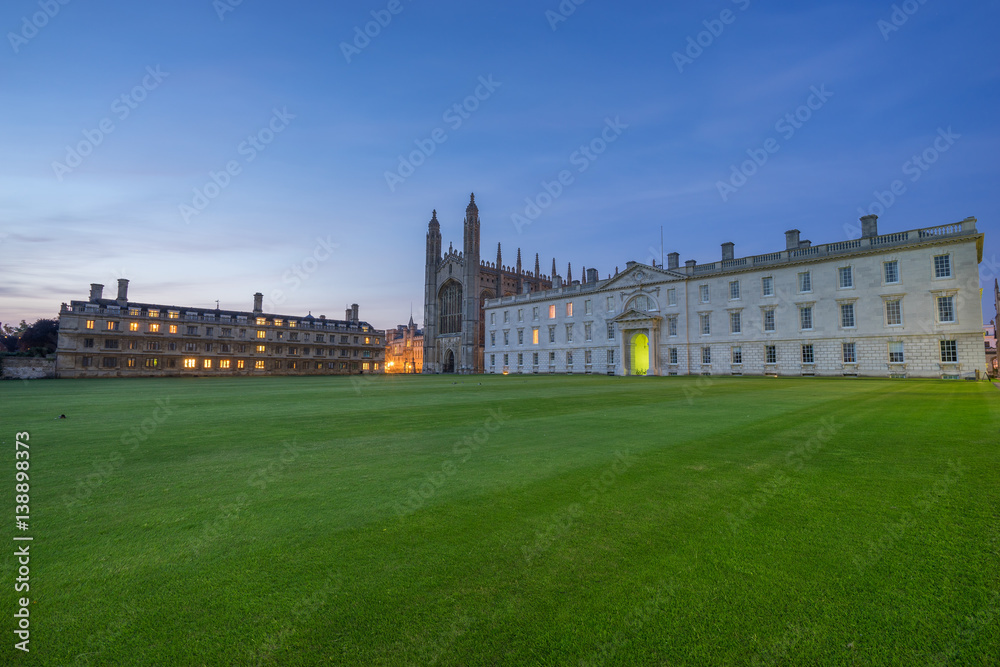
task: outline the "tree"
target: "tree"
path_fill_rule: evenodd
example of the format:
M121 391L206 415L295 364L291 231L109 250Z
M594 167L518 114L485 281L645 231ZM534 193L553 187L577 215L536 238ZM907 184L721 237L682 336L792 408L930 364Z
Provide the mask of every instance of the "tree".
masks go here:
M51 319L39 319L20 333L17 348L23 352L33 352L43 354L49 354L55 352L58 340L58 321Z
M23 319L17 327L7 324L0 325L0 352L6 351L11 352L16 352L18 344L18 339L21 333L30 326Z

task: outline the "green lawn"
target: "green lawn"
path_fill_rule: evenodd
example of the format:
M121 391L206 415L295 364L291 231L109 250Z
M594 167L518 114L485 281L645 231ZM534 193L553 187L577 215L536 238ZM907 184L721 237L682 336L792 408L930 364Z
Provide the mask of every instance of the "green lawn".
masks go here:
M31 654L13 650L15 550L0 558L7 645L0 647L0 663L50 665L357 665L916 664L993 665L1000 652L1000 392L988 383L820 379L398 376L379 378L215 378L9 382L0 384L9 540L20 532L14 528L14 433L31 434Z

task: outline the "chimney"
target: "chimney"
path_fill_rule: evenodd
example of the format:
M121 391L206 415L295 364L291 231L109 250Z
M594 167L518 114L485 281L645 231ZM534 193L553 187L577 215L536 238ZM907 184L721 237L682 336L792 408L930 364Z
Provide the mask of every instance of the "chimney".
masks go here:
M668 255L668 263L667 268L676 270L679 266L679 253L673 252Z
M254 294L254 305L253 312L258 314L262 313L262 306L263 294L259 292Z
M349 322L352 320L352 309L349 307L347 307L345 313L345 320Z
M95 303L102 298L103 289L104 285L95 283L91 284L90 301Z
M118 279L118 291L117 300L119 305L123 307L127 306L127 293L128 289L129 281L128 279Z
M877 227L877 220L878 216L873 214L867 215L860 218L862 225L862 238L872 238L878 236Z
M722 261L734 259L734 242L726 242L721 244L722 252Z
M552 284L553 288L558 289L562 287L562 277L557 275L552 278Z
M800 231L796 229L785 231L786 241L786 250L798 249L799 245L799 241Z
M351 307L351 320L355 323L359 321L359 305L355 303Z
M687 260L685 263L686 272L690 275L694 274L694 269L696 265L696 260Z
M598 282L599 279L598 274L598 270L595 268L589 268L586 272L586 283L591 284Z
M633 260L630 260L626 262L626 270L627 270L637 264L639 262L637 262Z

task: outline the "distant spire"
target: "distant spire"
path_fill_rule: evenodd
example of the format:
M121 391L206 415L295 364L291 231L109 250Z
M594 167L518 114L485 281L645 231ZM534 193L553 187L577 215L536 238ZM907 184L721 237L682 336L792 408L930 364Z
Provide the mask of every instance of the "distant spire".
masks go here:
M516 269L516 271L519 275L521 272L522 263L521 258L521 251L519 247L517 250Z
M538 253L536 253L535 264L534 274L536 278L539 277L540 273L539 257Z
M553 258L552 265L552 269L550 278L554 278L556 276L557 272L556 266L556 262L555 258Z
M470 198L470 202L467 207L467 211L478 211L478 208L475 202L474 193L471 193Z
M572 276L571 263L568 263L567 276L567 283L572 283Z
M432 217L431 222L437 223L438 221L436 215L436 210L435 208L432 212Z
M618 266L616 266L615 271L615 275L617 276L619 274L619 270Z
M497 254L496 263L496 269L502 269L502 263L501 244L502 243L498 242Z
M586 283L587 279L587 271L585 266L583 266L582 271L582 276L581 281L582 283Z
M449 242L449 253L452 253L453 251L453 243L451 242Z

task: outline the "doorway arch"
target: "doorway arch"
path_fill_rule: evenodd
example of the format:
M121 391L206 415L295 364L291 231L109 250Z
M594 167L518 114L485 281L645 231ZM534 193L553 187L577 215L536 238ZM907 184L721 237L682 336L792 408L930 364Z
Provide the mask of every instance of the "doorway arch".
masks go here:
M442 368L442 373L455 373L455 361L454 352L450 349L446 351Z
M648 336L644 333L637 333L632 336L630 349L631 365L631 375L647 375L649 368L649 341Z

